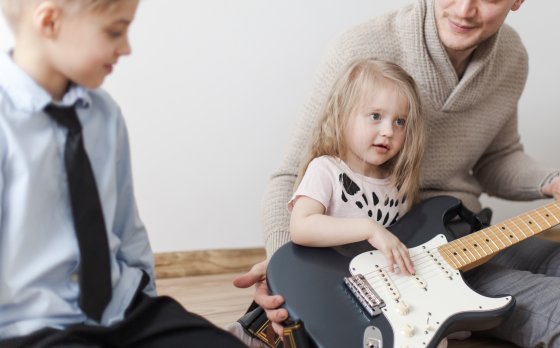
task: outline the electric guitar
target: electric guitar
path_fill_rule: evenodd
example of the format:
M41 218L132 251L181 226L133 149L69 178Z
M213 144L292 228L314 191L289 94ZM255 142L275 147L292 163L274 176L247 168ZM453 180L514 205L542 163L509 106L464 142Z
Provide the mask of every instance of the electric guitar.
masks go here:
M507 294L496 298L486 297L477 293L464 282L461 272L482 264L501 251L560 223L560 202L555 201L537 209L457 239L445 228L445 223L457 215L462 206L460 201L452 197L442 196L424 201L412 209L389 229L408 247L416 272L415 276L389 271L385 256L366 242L357 243L335 248L311 248L289 243L278 249L269 262L267 274L268 285L272 293L282 295L291 319L302 321L313 346L354 348L435 347L449 333L462 330L473 331L488 329L499 325L513 309L516 300Z

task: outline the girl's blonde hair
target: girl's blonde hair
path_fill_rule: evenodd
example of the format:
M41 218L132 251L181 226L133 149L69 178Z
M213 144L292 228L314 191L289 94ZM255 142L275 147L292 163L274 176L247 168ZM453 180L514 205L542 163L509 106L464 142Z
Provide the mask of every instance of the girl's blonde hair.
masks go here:
M421 162L424 144L424 122L421 111L421 104L416 85L411 76L399 66L393 63L370 58L354 60L344 68L336 80L320 115L308 148L307 154L301 165L295 187L298 186L309 164L314 158L325 155L337 157L342 159L346 151L346 139L344 139L344 130L350 117L368 96L375 93L378 88L395 88L408 102L408 116L405 123L405 134L403 146L400 152L390 160L383 164L383 169L390 174L390 180L399 190L399 196L408 200L412 203L416 202L418 195Z

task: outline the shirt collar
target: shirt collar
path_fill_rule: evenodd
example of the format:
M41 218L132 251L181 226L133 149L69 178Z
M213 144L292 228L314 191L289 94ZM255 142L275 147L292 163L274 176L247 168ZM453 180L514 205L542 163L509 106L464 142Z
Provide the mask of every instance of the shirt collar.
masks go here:
M11 57L11 52L0 53L0 76L3 76L0 80L0 92L2 92L9 98L15 109L31 113L41 112L49 103L53 102L51 95L42 87L38 84L24 71L15 63ZM73 84L60 101L54 104L62 106L74 106L87 108L91 103L91 98L86 88Z

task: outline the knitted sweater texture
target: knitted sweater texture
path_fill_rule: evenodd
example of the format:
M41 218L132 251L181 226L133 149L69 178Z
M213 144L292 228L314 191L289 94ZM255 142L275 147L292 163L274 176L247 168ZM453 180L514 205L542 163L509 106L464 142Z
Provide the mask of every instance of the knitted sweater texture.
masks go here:
M339 71L348 63L356 58L373 57L394 62L402 66L415 80L418 86L427 127L427 136L421 181L422 199L440 195L451 195L461 199L466 206L475 211L480 211L479 195L483 192L506 199L525 200L543 198L540 188L541 183L552 170L540 166L524 153L518 132L517 105L527 79L528 59L526 51L517 33L505 23L498 33L477 47L463 76L459 79L438 37L434 14L433 0L418 0L398 11L374 18L347 31L334 40L318 71L310 97L304 109L281 167L273 173L268 185L263 204L263 231L268 256L289 240L289 214L286 205L292 195L294 182L318 116Z

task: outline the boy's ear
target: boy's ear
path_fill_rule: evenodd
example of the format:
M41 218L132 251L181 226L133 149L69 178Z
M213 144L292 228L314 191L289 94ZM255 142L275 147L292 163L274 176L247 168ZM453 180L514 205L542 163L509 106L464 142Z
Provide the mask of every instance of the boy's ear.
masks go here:
M51 1L45 1L40 3L33 13L33 21L36 28L43 36L51 38L55 38L58 34L60 27L60 23L62 15L62 11L60 7L55 3Z
M525 0L516 0L511 8L512 11L516 11L520 8L524 1Z

